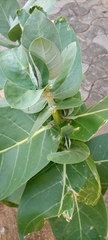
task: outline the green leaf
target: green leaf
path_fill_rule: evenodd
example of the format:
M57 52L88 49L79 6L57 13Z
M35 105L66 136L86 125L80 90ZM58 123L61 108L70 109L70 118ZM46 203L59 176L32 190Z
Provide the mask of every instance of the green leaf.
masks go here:
M19 9L18 11L17 9L16 15L17 15L15 19L13 20L11 20L11 26L8 32L8 36L10 40L14 41L18 41L16 40L20 41L22 33L22 30L25 24L25 23L29 17L29 15L26 11L25 9Z
M4 52L0 52L0 89L3 89L5 81L6 81L6 79L5 75L4 75L2 70L1 67L1 60L2 56L6 54L8 52L6 51L2 51Z
M60 73L58 77L56 78L54 83L51 89L52 93L53 92L61 86L61 85L65 80L69 74L72 67L74 63L75 58L77 49L76 48L76 42L72 42L74 43L71 43L64 49L62 53L63 65Z
M71 98L66 99L63 101L57 102L56 104L56 108L59 109L67 109L74 108L78 107L82 105L82 101L80 99L73 97Z
M24 8L23 9L17 10L17 12L16 13L20 24L22 28L24 27L25 23L27 20L29 16L29 15Z
M19 6L17 1L15 0L10 0L12 1L5 0L5 2L4 4L4 0L0 0L0 33L7 38L8 38L8 31L10 28L10 24L9 19L10 17L14 19L15 17L15 13L18 8L19 10Z
M90 152L96 164L97 168L99 174L102 187L103 189L104 187L108 188L108 133L104 134L103 134L94 138L87 142L87 144L90 150Z
M71 192L73 195L73 191L76 194L78 201L83 202L88 205L93 205L97 204L99 198L101 193L101 189L99 176L95 165L93 160L90 156L88 159L80 163L76 164L66 165L66 170L67 184L68 186L67 191ZM59 170L60 172L60 167ZM62 166L61 164L60 166Z
M17 84L18 85L31 90L36 88L32 82L32 80L29 71L29 65L27 55L23 47L21 45L20 47L9 50L6 52L8 53L3 56L2 55L1 62L1 66L3 73L7 79L11 80L12 82Z
M32 128L29 136L29 140L33 137L34 137L35 134L38 130L44 123L51 115L52 113L52 109L48 107L47 107L42 111L40 112Z
M4 201L10 202L8 203L13 203L17 205L21 204L20 203L21 198L23 193L26 186L26 184L23 185L19 188L15 190L12 194L3 200L2 199L2 203Z
M3 204L9 207L16 208L18 207L18 205L14 203L8 201L8 200L5 199L1 201Z
M54 128L51 129L43 132L33 138L29 143L24 143L9 150L1 154L0 155L0 161L1 165L0 172L0 200L4 199L5 198L11 194L18 188L24 184L32 177L36 174L48 164L47 157L47 156L50 152L57 151L59 143L59 139L57 138L58 134L58 131ZM26 121L25 124L26 126ZM17 138L18 140L18 135Z
M13 22L12 20L11 27L8 32L8 36L11 41L15 41L14 42L18 40L19 41L21 37L22 31L21 27L19 23L18 17L17 16Z
M85 111L81 114L74 117L75 120L72 121L72 126L73 124L74 128L78 128L78 130L72 132L71 137L73 139L81 140L82 141L86 141L90 139L99 129L100 128L105 124L108 119L108 97L105 97L105 98L95 105L91 107ZM68 116L67 118L69 119L73 118L73 116L71 117Z
M81 85L82 77L82 64L80 48L77 38L73 30L74 29L70 29L67 20L62 17L59 17L56 23L57 30L58 29L61 40L62 46L62 50L67 47L70 43L76 42L76 46L77 50L75 60L73 65L72 66L70 73L67 77L65 81L62 84L53 94L54 98L57 99L64 100L62 99L68 98L73 96L78 92Z
M72 220L68 223L66 221L63 217L49 219L50 224L56 239L57 240L65 239L66 240L71 240L75 239L82 240L101 240L106 239L107 231L107 215L106 211L105 204L102 197L101 197L97 205L93 207L94 206L88 206L85 204L76 202L76 204Z
M30 45L35 39L39 38L43 38L47 39L55 44L60 51L61 49L61 44L59 35L57 30L54 24L47 18L45 16L42 12L36 9L35 9L26 22L24 28L22 35L22 44L25 48L29 49Z
M57 0L38 0L35 2L37 3L35 4L40 6L49 14L53 6L56 1Z
M29 12L29 10L31 7L32 6L36 3L36 0L28 0L23 7L24 11L25 9L28 14Z
M4 87L4 91L5 97L10 106L17 109L24 109L28 107L30 107L36 103L40 98L44 89L38 90L29 90L23 87L21 87L13 83L9 80L7 80Z
M30 54L32 59L32 63L34 68L35 69L38 80L38 82L39 82L41 87L45 87L48 83L49 77L49 72L48 68L44 62L43 63L42 59L39 58L35 55L31 53ZM40 74L38 77L37 69L38 68ZM41 76L41 81L39 81L39 76L40 78Z
M65 164L72 164L79 163L87 159L90 154L89 149L84 143L80 142L74 142L73 144L72 142L71 148L63 151L54 153L50 153L48 156L48 160L51 161L56 162L54 163Z
M33 125L36 118L35 115L31 116L32 115L28 115L20 110L13 109L9 107L4 107L6 108L0 108L0 126L3 126L1 127L0 128L0 140L1 138L0 145L0 152L1 152L19 144L26 139L28 139L28 137Z
M61 130L61 136L63 137L67 137L71 134L73 130L73 126L71 125L66 125L62 127Z
M72 214L73 204L73 200L70 193L68 193L64 194L64 188L62 184L62 178L63 178L61 173L56 165L52 164L52 165L46 168L46 171L44 170L39 174L29 181L26 188L21 201L18 211L18 222L19 228L20 240L22 240L24 236L33 231L37 231L41 229L43 227L45 218L48 218L56 216L59 214L64 214L64 217L66 213L66 217L70 217L70 210ZM25 210L29 208L30 212ZM62 201L62 206L61 204Z
M24 5L23 9L24 8L28 13L31 7L32 6L36 6L34 5L38 6L37 5L41 7L49 14L49 13L51 10L53 6L56 1L57 0L51 0L53 1L47 0L36 0L38 1L34 0L31 0L27 1L28 2Z
M23 109L24 112L30 114L37 113L41 111L42 109L43 111L43 109L47 103L47 102L44 98L40 98L35 104L30 107L26 109Z
M10 105L8 104L5 98L0 98L0 108L6 107Z
M84 164L80 163L75 166L73 165L67 165L51 164L49 165L37 175L28 182L20 203L18 211L18 222L19 228L20 240L29 233L35 231L39 231L43 227L45 219L57 216L63 215L67 221L71 221L74 209L74 203L73 205L74 196L79 196L82 188L85 196L83 200L87 204L96 204L99 197L99 193L97 181L93 175L91 170L85 160ZM29 209L29 211L26 210Z
M54 43L50 41L47 39L40 37L42 38L39 38L33 41L29 48L30 52L34 54L44 62L48 68L50 76L48 77L51 79L53 79L58 76L61 70L62 66L62 59L61 54L59 50Z

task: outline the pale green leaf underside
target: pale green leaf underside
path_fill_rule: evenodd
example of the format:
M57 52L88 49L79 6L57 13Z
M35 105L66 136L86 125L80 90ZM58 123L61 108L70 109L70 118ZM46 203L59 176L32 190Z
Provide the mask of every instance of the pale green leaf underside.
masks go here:
M50 79L53 79L58 76L61 70L62 66L62 59L61 54L59 50L53 42L52 42L47 39L43 38L39 38L35 40L34 40L31 44L29 49L31 53L35 54L38 57L43 61L44 61L46 65L48 68L50 76Z
M35 39L40 38L44 38L49 40L55 44L60 51L61 49L61 44L59 35L57 30L54 24L47 18L45 16L42 12L36 9L35 9L26 22L24 28L22 35L22 44L25 48L29 49L30 45Z

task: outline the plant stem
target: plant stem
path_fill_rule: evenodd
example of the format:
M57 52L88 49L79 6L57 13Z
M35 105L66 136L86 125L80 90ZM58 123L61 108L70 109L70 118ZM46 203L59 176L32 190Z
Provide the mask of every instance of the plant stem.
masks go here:
M54 121L56 125L60 125L61 123L61 119L57 110L58 109L54 109L52 113Z

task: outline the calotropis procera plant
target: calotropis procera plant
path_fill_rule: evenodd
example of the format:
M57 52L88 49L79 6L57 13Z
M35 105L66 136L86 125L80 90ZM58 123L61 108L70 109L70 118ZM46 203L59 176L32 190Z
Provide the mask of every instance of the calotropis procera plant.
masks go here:
M13 207L18 207L18 221L19 239L22 240L27 235L32 232L39 231L43 226L46 219L49 221L56 239L59 240L105 240L107 233L107 214L104 201L102 196L105 192L108 186L108 134L101 135L97 137L93 137L100 127L105 124L108 119L108 96L95 105L87 109L81 98L80 89L82 78L81 52L77 38L72 28L64 17L58 17L54 23L49 19L48 14L56 0L29 0L21 10L16 0L0 0L0 44L5 47L0 53L0 87L4 93L4 97L0 101L0 199L3 203Z

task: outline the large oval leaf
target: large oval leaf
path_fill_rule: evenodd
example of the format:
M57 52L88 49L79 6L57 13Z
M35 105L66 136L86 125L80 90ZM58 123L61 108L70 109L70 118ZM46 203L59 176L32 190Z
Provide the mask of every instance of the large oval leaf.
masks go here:
M30 107L34 104L39 100L44 89L38 90L29 90L25 88L23 88L13 83L9 80L7 80L4 87L4 91L5 97L10 106L17 109L24 109L28 107Z
M48 77L51 79L53 79L58 76L61 70L62 66L62 59L61 54L59 50L54 43L48 40L48 39L43 38L39 38L35 40L34 40L30 46L29 51L30 49L30 52L34 54L38 57L43 61L44 61L46 65L48 68L50 76Z
M64 151L54 153L50 153L48 156L48 160L51 161L56 162L54 163L65 164L73 164L81 162L88 158L88 157L90 154L89 148L84 143L80 142L76 142L72 143L72 144L71 148Z
M22 44L25 48L29 49L30 45L35 39L40 38L45 38L49 40L55 44L60 51L61 49L61 43L59 35L57 30L54 24L46 17L45 16L42 12L36 9L35 9L26 22L24 28L22 35Z

